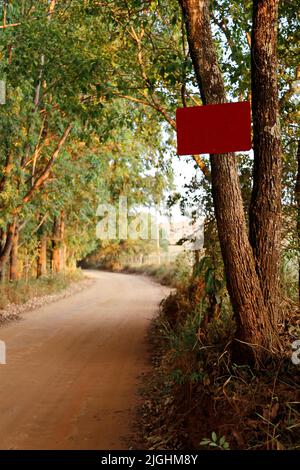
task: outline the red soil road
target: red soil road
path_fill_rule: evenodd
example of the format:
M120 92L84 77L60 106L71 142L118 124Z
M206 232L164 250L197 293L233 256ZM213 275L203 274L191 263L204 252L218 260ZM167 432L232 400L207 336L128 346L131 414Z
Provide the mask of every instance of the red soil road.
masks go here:
M135 408L138 402L138 377L147 367L147 349L145 334L150 321L157 312L159 303L169 290L143 277L129 275L89 271L89 276L94 278L92 285L80 292L26 314L24 320L11 323L0 329L0 339L6 342L7 354L7 365L0 365L0 449L128 449L126 441L133 425Z

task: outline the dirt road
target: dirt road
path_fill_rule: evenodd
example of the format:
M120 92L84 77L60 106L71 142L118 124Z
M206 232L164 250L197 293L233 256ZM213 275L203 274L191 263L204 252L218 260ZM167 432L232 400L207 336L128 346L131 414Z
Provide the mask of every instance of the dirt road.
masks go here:
M94 280L91 286L79 293L26 314L23 320L12 323L0 329L0 339L6 343L7 353L7 365L0 365L0 449L127 449L126 441L134 416L134 409L137 403L138 376L146 367L146 356L145 332L151 318L156 312L160 301L168 290L144 278L137 276L89 271Z

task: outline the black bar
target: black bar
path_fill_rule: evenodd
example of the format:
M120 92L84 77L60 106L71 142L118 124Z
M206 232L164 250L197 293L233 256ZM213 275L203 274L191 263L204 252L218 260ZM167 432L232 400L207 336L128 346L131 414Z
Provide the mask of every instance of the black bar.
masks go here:
M229 468L236 468L242 464L250 465L283 465L286 469L291 463L296 469L299 465L300 451L20 451L8 451L0 451L0 464L3 468L7 468L11 464L15 466L19 469L27 465L31 468L37 468L41 469L48 467L56 470L55 466L61 465L65 468L93 468L104 469L108 468L139 469L155 469L164 467L166 465L176 468L184 468L191 467L197 469L202 468L206 470L205 466L209 464L218 465L220 469Z

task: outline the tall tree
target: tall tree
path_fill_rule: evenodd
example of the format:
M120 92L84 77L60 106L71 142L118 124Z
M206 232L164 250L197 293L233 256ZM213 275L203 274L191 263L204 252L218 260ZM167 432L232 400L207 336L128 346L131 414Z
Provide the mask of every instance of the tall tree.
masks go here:
M219 237L225 269L227 284L237 323L237 338L241 343L238 349L241 359L253 359L258 362L264 354L264 348L272 350L277 344L277 337L269 317L267 308L264 301L263 293L256 270L255 260L248 236L236 161L233 154L223 154L221 155L211 155L212 190ZM180 0L185 20L191 56L203 104L214 104L227 102L223 78L219 66L211 29L210 0Z
M297 248L299 252L300 248L300 140L298 141L297 152L297 173L295 189L296 209L296 215L297 219L296 223L297 231L297 237L298 246ZM299 303L300 301L300 257L298 253L298 293Z
M20 225L16 224L12 240L12 245L10 254L9 277L11 281L14 281L19 279L20 275L18 268L18 258L19 230L19 226Z
M281 195L282 161L281 138L277 81L277 44L278 0L253 0L253 19L251 49L251 71L254 161L253 186L250 208L250 239L256 262L256 267L269 316L274 323L278 322L279 310L279 279L281 232Z

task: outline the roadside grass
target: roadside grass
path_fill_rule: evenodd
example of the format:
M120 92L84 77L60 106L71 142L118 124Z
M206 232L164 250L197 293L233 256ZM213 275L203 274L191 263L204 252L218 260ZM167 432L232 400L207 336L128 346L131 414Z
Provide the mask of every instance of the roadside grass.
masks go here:
M122 272L145 275L149 276L158 282L164 285L176 288L180 288L187 285L189 281L191 274L191 270L190 266L186 265L181 265L177 262L167 264L163 264L159 266L155 265L147 265L132 267L134 266L124 266Z
M160 315L153 323L149 336L152 353L152 370L145 380L143 391L143 404L139 414L143 437L141 448L156 450L213 449L266 450L285 450L300 449L300 381L299 366L292 363L289 351L284 357L276 358L259 371L248 366L234 363L231 357L231 347L235 327L231 312L223 311L219 318L213 320L205 330L201 327L205 311L199 306L188 304L188 299L181 293L177 299L163 303Z
M32 278L27 281L22 280L11 282L7 282L0 284L0 309L5 309L10 304L23 304L35 297L40 297L61 292L68 287L71 283L81 281L84 277L82 271L78 269L62 274L58 274L54 276L47 276L37 279Z
M149 276L161 284L181 290L187 288L191 281L193 269L189 252L183 252L182 254L178 255L176 259L168 263L163 263L159 265L147 264L140 266L125 265L121 270L123 272L140 274Z
M284 351L277 357L272 356L264 367L257 370L245 364L236 364L231 357L236 326L225 285L220 281L219 274L213 271L204 260L189 283L172 292L162 303L159 317L154 320L149 333L152 369L145 381L143 389L143 403L139 415L143 438L139 447L154 450L216 449L263 450L300 449L300 366L292 362L292 342L300 336L300 312L294 301L289 302L286 320L288 328L283 324L279 330Z
M178 255L176 259L167 263L155 264L145 264L139 265L116 262L115 263L109 262L104 258L99 260L90 259L88 258L82 263L82 267L88 269L95 269L113 272L119 272L124 273L145 275L164 285L180 289L188 286L190 282L193 270L190 255L187 251L179 255Z

